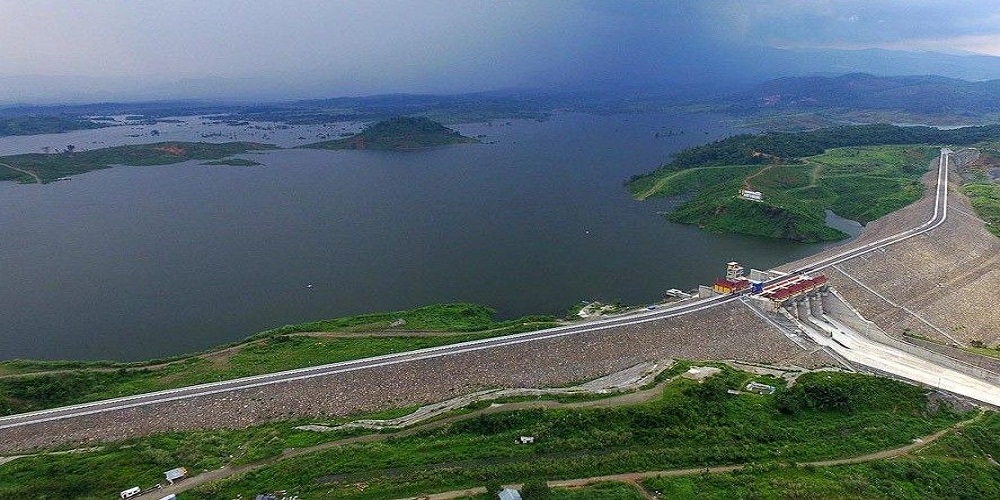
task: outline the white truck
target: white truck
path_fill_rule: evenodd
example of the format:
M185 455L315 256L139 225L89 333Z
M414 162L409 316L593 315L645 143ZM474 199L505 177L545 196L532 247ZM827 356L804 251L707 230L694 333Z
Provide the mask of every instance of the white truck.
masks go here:
M121 491L120 494L120 498L124 500L133 497L141 493L141 488L137 486Z

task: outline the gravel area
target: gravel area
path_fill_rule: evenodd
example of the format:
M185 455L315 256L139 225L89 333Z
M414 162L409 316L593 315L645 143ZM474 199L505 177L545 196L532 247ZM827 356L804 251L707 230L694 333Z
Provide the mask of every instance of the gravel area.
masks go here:
M818 354L807 355L786 337L738 303L666 320L387 366L219 394L0 430L0 454L74 443L89 445L166 431L223 428L240 428L260 423L297 417L341 416L439 401L490 388L562 386L603 376L644 362L666 359L726 359L769 364L793 364L807 368L833 364L831 360Z
M405 428L478 402L526 396L531 397L568 395L626 394L630 391L639 391L644 385L653 383L657 376L673 364L672 359L659 362L646 362L582 384L567 387L545 388L513 388L481 391L463 395L444 401L422 406L411 413L400 417L389 419L366 419L356 420L337 426L316 425L312 424L296 427L297 429L321 432L356 428L380 430Z
M863 314L890 333L900 335L905 331L942 342L966 345L976 340L992 347L1000 343L1000 311L997 307L996 283L1000 280L1000 240L986 231L980 221L955 214L950 216L943 225L932 231L885 250L854 259L840 266L841 270L831 272L830 277L839 291ZM956 196L949 204L967 208L963 199ZM846 278L843 272L865 284L869 290Z

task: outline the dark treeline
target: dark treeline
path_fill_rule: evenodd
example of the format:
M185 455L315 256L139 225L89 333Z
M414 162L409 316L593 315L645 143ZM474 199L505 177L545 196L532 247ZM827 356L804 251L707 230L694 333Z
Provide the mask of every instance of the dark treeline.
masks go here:
M726 98L728 112L745 113L818 110L889 110L932 115L952 115L966 117L983 117L1000 111L1000 102L995 98L1000 89L1000 80L972 81L930 75L912 76L879 76L861 73L853 73L834 77L822 76L790 77L774 79Z
M805 132L778 132L758 134L742 134L700 146L693 147L676 154L671 162L662 168L666 170L677 170L703 166L761 164L771 160L765 154L789 159L817 155L830 148L895 144L938 144L967 145L1000 137L1000 125L968 127L946 130L923 126L905 127L882 124L833 127Z
M57 116L19 116L8 118L0 118L0 137L16 135L29 135L59 133L75 130L98 128L108 126L87 120Z

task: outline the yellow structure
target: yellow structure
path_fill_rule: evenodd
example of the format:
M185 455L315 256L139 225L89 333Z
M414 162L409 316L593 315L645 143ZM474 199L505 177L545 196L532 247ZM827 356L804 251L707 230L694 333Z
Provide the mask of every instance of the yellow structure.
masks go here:
M733 261L727 264L727 268L726 277L718 279L713 283L713 291L719 294L727 294L734 293L749 287L749 283L743 275L744 269L738 262Z

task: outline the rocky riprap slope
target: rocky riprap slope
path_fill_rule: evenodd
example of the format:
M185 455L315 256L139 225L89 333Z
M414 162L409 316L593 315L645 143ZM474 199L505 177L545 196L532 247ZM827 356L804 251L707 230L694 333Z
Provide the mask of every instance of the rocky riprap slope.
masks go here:
M948 344L970 345L976 342L995 347L1000 341L1000 309L997 305L996 285L1000 280L1000 239L984 230L984 222L976 217L967 200L953 183L949 190L948 217L942 225L928 232L844 263L825 272L842 295L868 319L873 321L890 334L902 336L905 332ZM934 173L925 177L928 196L916 203L871 223L851 246L873 241L921 224L929 218L933 209ZM839 252L837 247L821 254L782 267L788 269L806 265L821 256ZM869 290L850 279L847 275L864 284ZM929 326L918 317L934 326Z
M663 359L732 359L758 363L793 364L807 368L834 364L822 354L805 352L738 302L671 319L585 333L314 378L225 393L0 430L0 454L73 443L79 444L118 440L170 430L240 428L268 421L300 417L339 416L439 401L488 388L557 386L592 379L647 361Z

